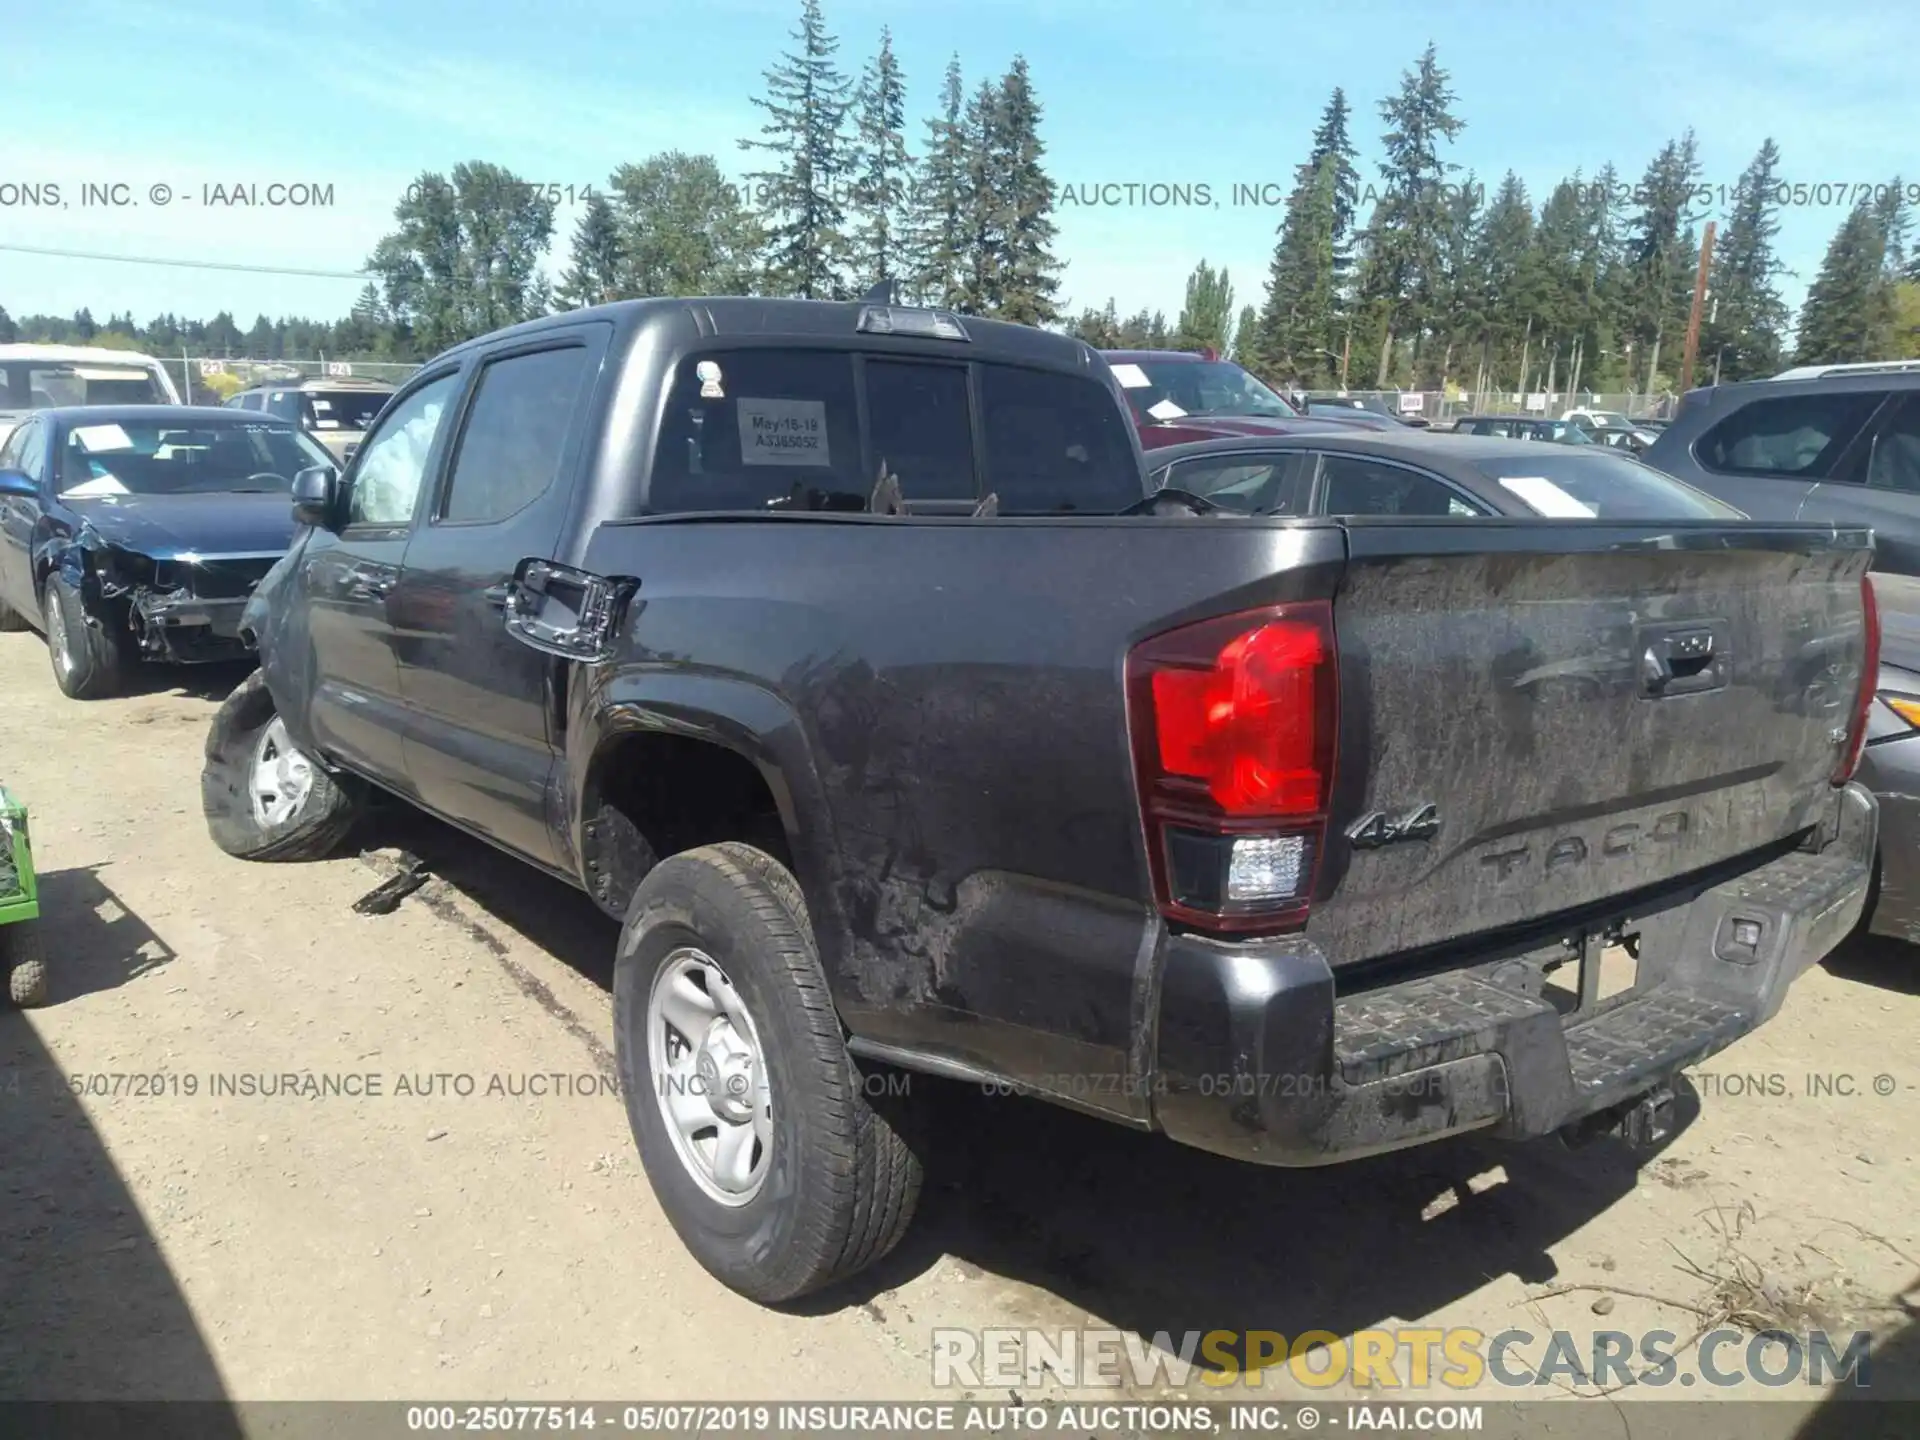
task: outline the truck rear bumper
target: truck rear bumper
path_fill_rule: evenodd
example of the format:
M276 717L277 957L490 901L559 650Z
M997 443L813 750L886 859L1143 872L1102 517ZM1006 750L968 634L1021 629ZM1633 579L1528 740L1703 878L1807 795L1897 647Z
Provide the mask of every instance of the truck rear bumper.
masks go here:
M1836 947L1858 924L1869 886L1878 823L1875 801L1854 784L1837 793L1823 848L1779 854L1742 872L1646 900L1626 916L1595 918L1595 927L1625 921L1640 950L1634 986L1609 1000L1586 996L1571 1014L1542 978L1556 960L1577 963L1581 950L1538 935L1440 969L1359 988L1305 936L1253 946L1170 935L1161 968L1152 1095L1154 1124L1182 1143L1255 1162L1286 1166L1316 1166L1481 1129L1512 1137L1545 1135L1645 1095L1773 1016L1792 981Z

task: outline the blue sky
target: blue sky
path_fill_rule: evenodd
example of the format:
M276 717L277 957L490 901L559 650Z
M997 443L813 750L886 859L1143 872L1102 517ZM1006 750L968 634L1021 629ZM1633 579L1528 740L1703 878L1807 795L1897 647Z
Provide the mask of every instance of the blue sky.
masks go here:
M1178 310L1185 277L1201 257L1230 268L1239 301L1258 301L1279 209L1231 202L1235 184L1285 183L1334 84L1350 95L1364 179L1376 178L1380 101L1430 38L1451 74L1465 128L1450 158L1490 182L1511 167L1539 200L1558 177L1613 160L1631 182L1663 141L1693 125L1710 185L1730 185L1767 134L1780 143L1786 181L1847 186L1920 176L1920 91L1911 74L1912 0L1858 0L1810 11L1804 4L1614 3L1604 6L1376 1L1298 6L1245 0L825 0L847 70L858 69L888 24L907 73L915 142L949 54L958 51L969 87L1024 53L1044 107L1049 169L1063 184L1206 184L1219 206L1064 206L1059 216L1066 302ZM0 164L0 244L335 271L356 271L387 225L396 196L419 171L487 158L533 181L603 186L613 166L667 148L712 152L730 175L755 166L736 143L760 123L748 100L787 41L799 0L548 0L283 0L269 7L191 0L62 0L61 5L13 6L0 47L0 88L9 98L11 140ZM244 328L258 312L335 317L352 303L359 281L119 264L0 251L0 304L12 312L234 313ZM1796 304L1845 206L1812 202L1785 213L1780 243ZM202 185L331 184L327 208L207 208ZM80 206L84 182L126 184L134 206ZM65 205L27 204L18 186L58 183ZM556 270L577 209L562 207L556 234Z

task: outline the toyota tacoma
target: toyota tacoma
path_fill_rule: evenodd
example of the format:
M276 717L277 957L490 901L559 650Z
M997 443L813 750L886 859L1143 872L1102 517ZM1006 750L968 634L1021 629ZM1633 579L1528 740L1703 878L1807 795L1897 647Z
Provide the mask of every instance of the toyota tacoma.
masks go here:
M633 301L554 316L468 342L431 362L394 397L343 476L315 466L293 485L299 533L242 618L261 664L212 721L202 787L211 834L231 854L287 861L335 848L372 789L393 793L576 887L623 924L611 997L624 1101L649 1180L685 1244L723 1282L765 1303L789 1301L872 1264L912 1217L928 1138L902 1071L1017 1088L1199 1148L1274 1166L1314 1166L1468 1133L1660 1136L1678 1072L1770 1018L1793 980L1855 928L1868 887L1878 812L1855 782L1877 641L1866 531L1724 519L1294 518L1227 512L1173 490L1149 494L1121 383L1095 351L1067 336L889 303L738 299Z

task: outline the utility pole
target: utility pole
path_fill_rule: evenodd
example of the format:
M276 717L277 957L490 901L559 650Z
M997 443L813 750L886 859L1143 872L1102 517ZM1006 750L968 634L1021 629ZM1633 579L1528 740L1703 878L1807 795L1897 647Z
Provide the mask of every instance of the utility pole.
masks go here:
M1702 240L1699 261L1685 342L1679 389L1682 395L1691 389L1694 367L1697 355L1700 328L1709 274L1710 261L1716 232L1716 222L1709 220L1706 225Z

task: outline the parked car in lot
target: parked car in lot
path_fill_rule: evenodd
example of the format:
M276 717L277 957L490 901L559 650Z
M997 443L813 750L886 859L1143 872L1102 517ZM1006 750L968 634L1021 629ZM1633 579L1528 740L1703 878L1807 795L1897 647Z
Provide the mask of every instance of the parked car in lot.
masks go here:
M304 378L266 382L236 393L226 401L227 407L267 413L296 425L325 447L341 465L350 460L369 427L395 389L385 382L347 377L330 377L323 379Z
M179 404L181 398L165 368L149 356L112 348L33 344L0 344L0 443L30 413L51 408L88 405Z
M1354 423L1349 418L1309 417L1242 367L1208 353L1142 350L1116 350L1099 352L1113 370L1139 432L1141 446L1152 449L1226 435L1266 435L1322 431L1329 426Z
M0 446L0 631L39 627L47 636L56 681L71 698L95 698L114 693L129 666L142 659L176 663L238 658L246 653L236 637L240 613L253 587L285 552L294 530L288 503L294 474L329 461L326 452L285 422L219 408L139 406L45 410L34 414Z
M1772 379L1696 389L1683 396L1673 423L1647 452L1648 463L1721 497L1758 518L1820 521L1874 529L1877 571L1920 576L1920 362L1799 368Z
M1657 437L1651 432L1632 426L1596 425L1582 427L1587 435L1595 444L1623 450L1636 455L1642 455L1649 449Z
M1547 419L1526 415L1502 414L1498 415L1467 415L1456 418L1444 433L1518 439L1567 445L1588 445L1596 443L1586 429L1572 421Z
M221 706L208 737L203 806L220 847L259 860L319 856L340 841L370 789L392 792L581 889L625 925L615 961L613 1030L631 1125L654 1192L689 1249L723 1282L762 1302L790 1300L872 1264L909 1224L929 1137L888 1066L1016 1088L1204 1149L1272 1165L1318 1165L1465 1133L1662 1136L1675 1073L1770 1018L1792 980L1854 927L1868 887L1876 808L1853 775L1877 644L1865 533L1700 517L1564 519L1256 516L1149 490L1122 383L1091 349L1067 336L900 306L732 298L637 301L557 315L472 341L432 361L395 397L343 478L316 467L294 484L301 534L246 607L262 667ZM1495 447L1405 435L1440 481ZM1548 492L1502 471L1484 482L1524 497ZM1631 976L1602 977L1620 946L1636 957Z
M1389 515L1452 518L1499 516L1650 521L1665 519L1738 520L1747 518L1730 506L1603 445L1546 450L1532 441L1473 437L1455 438L1401 429L1394 432L1234 439L1198 442L1151 453L1151 487L1180 491L1236 513L1305 516Z
M1395 430L1405 428L1395 417L1369 409L1359 404L1339 401L1309 400L1306 409L1307 415L1318 418L1339 420L1349 425L1374 430Z

